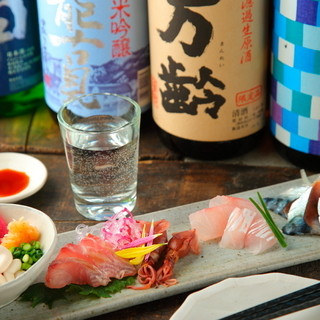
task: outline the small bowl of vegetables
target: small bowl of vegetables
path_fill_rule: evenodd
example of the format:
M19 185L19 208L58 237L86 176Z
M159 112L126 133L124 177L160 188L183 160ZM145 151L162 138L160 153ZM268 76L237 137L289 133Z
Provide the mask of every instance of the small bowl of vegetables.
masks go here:
M8 304L14 300L33 283L34 283L42 272L46 269L51 258L55 250L57 239L57 233L55 225L51 218L41 211L27 206L16 204L5 204L0 204L0 308Z

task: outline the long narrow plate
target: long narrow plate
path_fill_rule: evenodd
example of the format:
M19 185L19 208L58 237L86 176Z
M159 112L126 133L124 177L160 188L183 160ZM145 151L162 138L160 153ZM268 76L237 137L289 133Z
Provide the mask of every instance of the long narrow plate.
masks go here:
M288 248L284 249L280 247L272 251L259 255L253 255L243 250L220 249L217 244L201 243L202 251L199 256L191 255L184 258L177 263L175 270L175 276L179 281L177 285L168 288L164 287L140 291L124 290L110 298L93 299L78 297L73 301L57 301L51 310L42 304L32 309L29 303L15 301L0 310L0 318L4 320L21 319L19 320L54 319L84 319L135 305L140 304L178 294L184 292L202 288L230 277L238 277L272 271L277 269L320 259L320 236L309 236L287 237ZM158 220L164 218L171 222L170 232L182 231L190 228L188 217L190 213L208 206L208 200L146 214L136 218L146 220ZM264 196L274 196L290 188L302 186L302 179L291 181L233 195L245 198L252 197L256 198L257 190ZM57 252L64 244L75 241L75 231L59 234ZM286 222L282 217L274 216L275 220L280 228ZM314 180L317 176L311 176L309 180Z

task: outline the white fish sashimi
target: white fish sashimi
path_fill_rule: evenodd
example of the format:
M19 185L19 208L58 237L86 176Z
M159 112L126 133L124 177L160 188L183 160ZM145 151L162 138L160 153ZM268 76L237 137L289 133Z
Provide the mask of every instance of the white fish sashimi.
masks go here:
M263 217L257 211L253 211L249 209L242 209L236 208L230 216L225 231L219 244L221 248L240 249L245 248L253 254L258 254L268 250L275 245L277 241L273 233Z
M235 208L232 212L228 220L227 225L225 229L219 245L222 248L241 249L245 247L245 239L248 232L252 224L258 213L254 211L249 209L245 209Z
M199 240L203 241L214 240L218 240L220 248L239 249L246 248L255 255L265 251L272 247L277 242L273 233L262 216L251 202L250 200L229 196L217 196L209 201L210 207L200 210L189 215L189 219L192 229L196 229Z
M241 208L239 209L248 208L255 211L254 205L250 201L246 199L229 196L216 196L209 201L209 207L195 212L189 215L189 219L190 223L192 229L196 229L198 234L199 240L204 241L220 239L222 236L227 224L230 215L235 208Z
M257 219L253 222L245 238L245 242L244 246L249 251L254 254L258 254L266 251L273 247L277 242L277 240L274 235L270 228L262 217L259 215Z

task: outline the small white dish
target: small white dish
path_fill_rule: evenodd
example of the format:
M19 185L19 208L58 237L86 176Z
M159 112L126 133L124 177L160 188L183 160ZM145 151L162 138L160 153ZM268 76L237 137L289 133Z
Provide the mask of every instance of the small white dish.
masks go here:
M2 152L0 155L0 170L9 169L26 173L29 177L29 183L26 188L19 192L15 194L10 196L0 197L0 203L14 203L18 201L28 197L32 195L41 189L44 185L47 179L48 173L46 168L44 164L39 160L32 156L22 153Z
M173 315L169 320L189 320L193 319L202 320L216 320L233 314L281 296L314 284L318 282L318 280L279 273L270 273L258 275L235 278L229 278L206 288L189 295L178 310ZM318 319L320 306L316 306L311 308L306 309L280 317L281 320L311 320Z
M14 220L18 220L22 217L40 231L40 242L44 255L24 273L15 279L1 285L0 286L0 308L1 308L13 301L25 290L33 283L34 283L41 273L46 269L51 258L55 251L57 240L57 233L55 225L52 219L48 215L41 211L34 208L18 204L0 204L0 216L8 223ZM0 317L2 318L3 313Z

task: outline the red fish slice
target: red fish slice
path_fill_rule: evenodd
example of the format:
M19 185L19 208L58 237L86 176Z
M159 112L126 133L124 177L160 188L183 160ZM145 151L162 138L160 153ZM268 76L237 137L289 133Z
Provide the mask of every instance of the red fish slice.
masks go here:
M94 287L107 285L112 280L109 278L115 278L120 279L127 276L136 275L136 268L126 260L119 257L114 253L110 245L100 238L93 235L89 235L81 240L79 244L68 244L62 248L54 261L49 265L45 280L46 287L55 288L61 288L72 283L82 285L87 284Z

